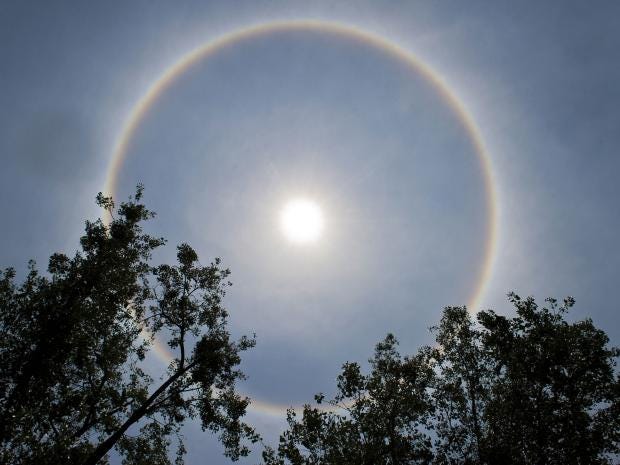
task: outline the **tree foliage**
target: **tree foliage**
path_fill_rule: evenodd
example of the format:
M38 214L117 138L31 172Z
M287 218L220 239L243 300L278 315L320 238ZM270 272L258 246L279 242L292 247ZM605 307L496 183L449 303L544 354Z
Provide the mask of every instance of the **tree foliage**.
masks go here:
M16 272L10 268L0 272L0 438L0 462L20 464L92 464L106 462L106 454L114 447L127 464L169 464L169 448L176 442L179 463L185 451L179 429L185 418L199 418L204 429L219 433L227 454L234 459L249 453L245 440L256 441L257 437L253 430L241 421L249 400L235 392L235 382L244 376L238 369L240 353L254 345L254 339L231 340L226 324L227 313L222 304L229 273L218 261L202 267L195 251L185 243L178 247L177 264L153 266L151 253L165 241L144 233L141 225L154 215L141 202L143 190L139 187L134 198L120 205L116 212L112 199L99 195L96 202L112 217L110 221L87 222L80 250L72 257L62 254L51 255L47 275L40 274L33 262L22 284L15 284ZM176 355L159 381L152 378L144 371L142 363L156 338L165 340Z
M482 341L493 364L494 382L489 388L489 400L485 412L488 433L483 457L489 462L565 464L608 463L604 458L604 453L617 453L620 439L619 392L620 381L614 373L615 359L619 354L618 348L607 348L608 337L588 319L571 324L563 318L574 303L570 297L560 305L553 299L547 299L548 307L539 308L532 298L523 299L512 293L509 297L516 308L516 317L510 319L491 312L483 312L479 318L484 330Z
M433 377L425 352L411 357L401 358L396 349L396 340L391 334L376 346L374 357L370 361L372 372L367 375L362 374L361 367L356 363L346 363L337 381L338 394L328 404L337 410L327 410L317 407L305 406L300 421L293 410L288 411L289 430L282 435L277 456L274 450L267 449L264 454L265 462L270 465L289 463L294 465L309 464L346 464L371 465L385 463L416 463L430 458L431 438L419 428L429 419L430 407L427 391ZM324 401L324 397L321 393L314 398L321 405Z
M515 294L508 294L516 313L510 318L491 311L480 312L475 321L465 307L449 307L444 310L440 323L435 327L436 346L422 348L414 356L402 357L396 349L396 340L390 335L377 346L366 375L357 363L345 363L337 382L337 394L328 404L331 408L305 406L300 419L292 410L288 414L288 430L281 435L277 450L266 448L262 455L266 465L456 464L609 464L620 450L620 380L615 370L619 350L610 346L606 334L587 320L570 323L565 318L574 301L568 297L561 305L553 299L547 299L547 307L539 307L532 298L522 299ZM319 404L324 402L323 394L316 397Z

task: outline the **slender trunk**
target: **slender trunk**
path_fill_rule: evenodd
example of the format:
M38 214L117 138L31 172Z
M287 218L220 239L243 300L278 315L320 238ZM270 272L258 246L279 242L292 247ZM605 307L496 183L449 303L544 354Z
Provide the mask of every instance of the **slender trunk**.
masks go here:
M480 462L484 462L481 451L481 432L478 415L477 406L476 392L475 391L476 387L473 380L471 378L468 382L468 387L470 399L470 404L472 415L474 433L476 440L476 459Z
M396 407L396 401L394 401L390 410L389 423L389 427L390 445L389 443L390 450L390 454L391 460L393 465L398 465L399 461L398 460L398 455L396 449L395 450L396 444L396 429L395 425Z
M144 403L137 408L123 424L117 430L101 443L97 447L82 465L95 465L106 455L129 428L143 417L152 404L171 384L188 371L192 367L192 363L184 369L178 371L161 385Z

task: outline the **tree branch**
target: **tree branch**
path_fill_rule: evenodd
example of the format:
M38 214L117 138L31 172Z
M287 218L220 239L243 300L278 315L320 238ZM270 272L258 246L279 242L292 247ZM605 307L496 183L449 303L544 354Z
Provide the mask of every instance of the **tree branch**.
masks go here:
M144 417L155 400L173 383L193 367L195 362L182 369L180 369L160 386L144 403L133 412L130 416L117 430L101 443L97 447L84 463L84 465L96 465L109 451L131 426Z

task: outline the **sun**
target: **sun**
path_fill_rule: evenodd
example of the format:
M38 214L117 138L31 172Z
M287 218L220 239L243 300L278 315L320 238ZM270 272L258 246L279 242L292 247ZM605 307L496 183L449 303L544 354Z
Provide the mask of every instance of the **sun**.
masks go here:
M280 219L280 223L283 234L290 242L301 244L309 243L317 241L322 234L324 227L324 221L323 214L320 207L314 202L307 199L299 198L291 200L285 204L281 212Z

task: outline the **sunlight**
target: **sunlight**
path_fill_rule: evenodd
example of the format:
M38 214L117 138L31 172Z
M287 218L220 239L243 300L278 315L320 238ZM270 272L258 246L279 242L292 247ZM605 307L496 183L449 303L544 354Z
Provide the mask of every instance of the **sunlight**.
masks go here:
M294 243L308 243L317 241L322 233L324 226L324 221L322 212L320 208L315 202L305 199L295 199L288 202L281 211L280 222L283 233L288 240Z

